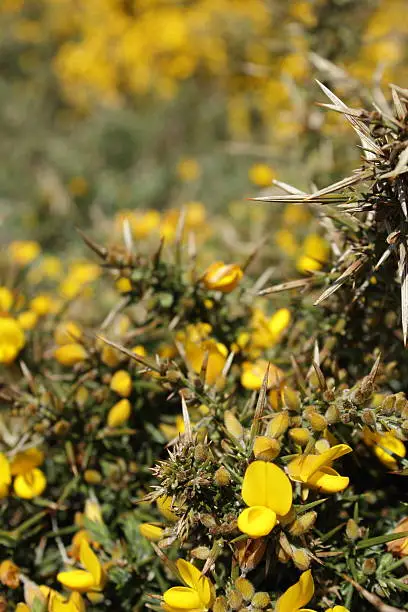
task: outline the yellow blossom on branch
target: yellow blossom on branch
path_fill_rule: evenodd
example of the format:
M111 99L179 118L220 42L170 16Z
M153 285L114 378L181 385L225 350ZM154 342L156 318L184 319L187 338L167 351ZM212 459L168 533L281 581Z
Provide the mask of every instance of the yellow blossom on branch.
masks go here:
M80 560L85 569L74 570L58 573L57 580L67 588L78 593L87 593L100 592L104 587L106 580L106 576L102 566L97 557L85 539L81 542L80 549Z
M371 432L367 426L363 431L363 440L368 446L373 447L374 453L381 462L389 469L396 469L398 465L398 458L404 458L406 454L406 449L404 443L391 431L383 433L375 432Z
M202 279L204 284L207 289L220 291L223 293L228 293L235 289L243 276L243 272L238 264L225 264L222 262L216 262L211 264L204 274Z
M0 364L2 363L8 365L14 361L25 344L25 338L23 330L20 324L13 318L8 316L4 317L0 317Z
M204 612L211 609L215 597L214 587L209 578L201 574L200 570L190 563L180 558L176 563L176 566L181 580L185 586L169 588L163 595L163 607L166 612L178 612L185 611Z
M291 483L285 473L276 465L263 461L253 461L246 470L242 487L242 497L248 508L242 511L238 518L238 526L241 531L254 538L260 537L269 534L277 523L280 517L285 516L291 508L293 495Z
M291 461L288 465L288 474L292 480L303 483L309 488L315 489L327 493L334 493L342 491L349 485L349 478L342 476L331 467L332 462L336 459L353 451L347 444L339 444L319 454L306 454L300 455Z

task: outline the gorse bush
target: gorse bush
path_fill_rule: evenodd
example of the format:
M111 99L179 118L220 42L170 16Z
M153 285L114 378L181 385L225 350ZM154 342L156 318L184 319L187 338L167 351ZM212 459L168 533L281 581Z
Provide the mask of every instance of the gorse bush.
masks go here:
M408 92L392 85L390 100L379 97L372 111L349 108L325 88L333 107L351 123L363 146L362 164L351 176L310 195L283 183L262 201L289 203L283 218L307 224L306 208L316 214L322 230L300 237L283 226L282 242L297 263L277 270L265 272L262 243L250 253L223 253L220 245L202 242L203 233L220 231L223 224L207 221L204 210L196 205L161 216L153 211L122 212L105 243L96 235L82 235L97 260L66 263L42 254L35 241L10 242L1 268L5 282L0 291L0 360L4 367L1 380L0 460L2 608L28 612L100 610L235 611L301 612L307 606L328 612L374 609L391 612L406 609L408 537L405 443L408 432L408 401L405 395L407 307L406 284L407 166L406 143ZM256 201L247 207L270 206Z

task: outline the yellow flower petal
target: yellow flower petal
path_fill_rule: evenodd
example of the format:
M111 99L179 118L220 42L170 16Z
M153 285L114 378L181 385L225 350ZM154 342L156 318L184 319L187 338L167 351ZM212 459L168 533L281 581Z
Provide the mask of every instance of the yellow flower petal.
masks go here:
M181 578L184 583L188 586L192 588L196 589L198 583L202 575L199 569L189 562L188 562L183 559L177 559L176 566L179 572Z
M69 589L74 590L80 593L84 593L90 590L95 586L94 579L91 573L87 571L83 570L71 570L73 571L61 572L57 574L57 580L64 586Z
M10 465L7 458L4 454L0 452L0 490L5 490L7 495L8 486L11 484L11 472ZM0 498L4 496L0 494Z
M160 496L156 501L157 507L160 513L169 521L174 522L178 520L178 518L175 513L171 510L172 504L172 498L169 496Z
M164 593L163 597L165 604L177 609L190 611L196 609L201 609L202 607L198 593L193 588L185 587L172 587Z
M12 475L22 475L30 471L35 468L39 467L44 461L44 453L36 448L31 448L16 454L16 455L12 461L10 467Z
M301 455L288 464L288 471L291 479L306 483L311 476L322 466L331 464L336 459L352 451L351 447L345 444L339 444L318 455Z
M157 541L161 539L163 535L163 529L159 526L153 525L149 523L144 523L139 526L139 530L141 535L149 540L153 541Z
M102 567L97 557L86 540L82 540L80 547L80 560L82 564L86 569L92 576L96 586L100 585L102 581Z
M318 489L320 491L324 493L334 493L342 491L348 486L350 478L339 475L333 468L326 466L322 466L322 468L316 472L308 479L307 483L310 488Z
M270 533L276 524L277 520L276 513L272 510L264 506L252 506L242 511L238 518L238 527L242 532L248 534L251 538L256 538L264 536Z
M289 588L277 601L275 612L300 612L300 608L308 602L313 597L314 591L314 584L311 569L302 574L298 582Z
M246 470L242 487L242 496L245 503L249 506L264 506L274 511L277 515L282 516L288 513L292 504L292 486L286 474L276 465L262 461L254 461Z
M110 409L108 414L107 421L108 426L112 428L121 426L127 421L131 413L131 407L130 403L128 399L123 399L118 402Z
M15 479L13 485L15 494L22 499L32 499L35 497L40 496L46 487L47 482L45 476L41 470L36 468L22 475L18 475Z

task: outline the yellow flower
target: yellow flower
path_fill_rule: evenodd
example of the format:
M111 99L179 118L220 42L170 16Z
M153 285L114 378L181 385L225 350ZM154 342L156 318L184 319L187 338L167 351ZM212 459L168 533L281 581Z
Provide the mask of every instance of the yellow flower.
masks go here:
M207 289L220 291L224 293L228 293L235 289L243 276L243 270L236 264L225 264L222 262L216 262L211 264L204 274L202 280Z
M205 360L208 355L205 382L209 385L214 384L220 376L225 365L228 354L227 348L222 344L210 338L199 343L192 341L187 341L184 345L187 363L196 374L200 373Z
M404 557L408 556L408 537L402 537L402 538L388 542L386 545L388 551L395 555L400 557ZM403 517L397 524L391 533L399 533L408 531L408 517Z
M178 176L181 180L186 182L193 181L198 179L200 175L200 166L196 159L190 158L184 158L186 159L181 159L177 165L177 172Z
M138 239L142 239L147 237L151 234L158 229L161 220L159 211L153 210L148 210L146 211L138 211L131 214L129 220L134 237Z
M279 467L271 463L257 460L250 464L245 473L242 489L242 497L248 508L242 511L238 518L238 526L241 531L253 538L261 537L270 533L278 521L279 517L285 516L292 507L292 486L287 476Z
M296 265L297 269L301 272L312 272L320 269L329 259L330 249L327 242L317 234L310 234L305 240L302 246L302 253L298 259Z
M41 251L40 245L34 241L12 241L8 247L8 251L12 261L16 263L21 266L27 265L37 258Z
M179 612L183 611L196 612L203 612L210 609L213 603L215 595L213 585L208 577L202 575L200 571L190 563L180 558L176 564L181 580L186 586L180 587L173 587L167 590L163 595L164 602L163 607L167 612Z
M127 293L131 291L132 289L132 284L129 278L125 277L121 277L116 280L115 286L119 293Z
M302 573L298 582L287 589L283 595L278 600L275 608L275 612L314 612L308 609L304 609L303 606L308 603L313 596L314 592L314 584L311 570Z
M110 410L108 414L107 421L108 426L112 428L119 427L125 423L128 419L131 413L131 406L129 400L125 399L122 399L113 406Z
M185 224L187 228L191 230L196 229L203 230L203 225L206 219L206 213L205 206L201 202L194 201L187 203L186 208Z
M248 175L251 182L255 185L261 187L266 187L271 185L276 175L274 171L266 164L262 163L258 163L253 165L249 170Z
M43 316L51 312L55 311L56 304L52 298L48 295L42 294L34 298L30 303L30 309L34 312L39 316Z
M130 375L124 370L117 370L112 377L110 384L110 388L114 391L119 395L123 397L129 397L131 393L132 389L132 380Z
M38 467L44 462L44 456L43 452L35 448L31 448L16 454L10 465L11 475L15 476L13 486L15 494L22 499L32 499L42 494L46 487L47 482L44 473Z
M268 384L268 388L273 387L280 388L284 382L284 374L282 370L276 366L270 364L265 360L259 360L255 362L243 362L242 366L241 383L244 388L251 390L259 390L262 386L263 381L269 365Z
M277 245L285 255L291 256L295 255L298 249L298 244L296 240L295 235L288 229L282 228L276 232L275 236L275 240Z
M326 612L349 612L349 610L343 606L339 605L337 605L331 608L327 609L326 608Z
M47 612L85 612L85 605L84 601L79 593L72 593L68 599L56 591L46 586L42 585L38 588L46 600L47 606Z
M0 312L2 311L7 312L9 311L13 303L13 295L11 291L7 288L2 286L0 286Z
M252 345L256 348L269 348L277 344L281 338L283 333L289 326L291 319L290 311L286 308L282 308L278 310L268 319L263 311L258 308L255 308L252 317L251 326L253 330L250 338Z
M8 495L9 486L11 483L11 473L10 466L9 462L7 458L4 454L0 452L0 500Z
M87 358L87 351L82 345L78 343L73 342L68 344L65 344L57 348L54 352L54 356L59 363L65 366L73 366L83 361Z
M57 574L57 580L67 588L78 593L98 592L102 590L106 581L105 573L97 557L90 547L88 542L84 539L81 543L80 548L80 560L85 569L66 571L68 572L61 572Z
M382 434L376 432L372 432L366 427L363 431L363 437L364 441L368 446L372 446L375 454L380 461L389 469L396 469L398 465L398 461L395 457L405 457L406 453L406 449L404 443L396 437L394 433L390 431Z
M16 589L20 584L19 573L20 575L20 570L16 564L9 559L0 562L0 581L3 585L7 586L12 589Z
M349 485L349 478L340 475L330 466L335 459L353 451L347 444L338 444L320 454L299 455L288 464L288 471L289 475L292 480L306 484L308 488L316 489L326 493L334 493L342 491Z
M58 324L55 329L54 334L54 339L57 345L63 345L70 344L80 339L82 335L82 331L79 325L72 321L65 321Z
M32 311L29 310L21 312L16 319L23 330L30 330L34 328L38 321L38 315Z
M154 541L158 541L162 538L163 534L163 528L159 526L148 523L144 523L139 526L139 530L141 535L149 540Z
M172 522L177 522L178 518L172 510L172 498L168 496L160 496L156 501L157 507L160 513L168 520Z
M22 348L24 347L25 342L25 338L23 330L19 323L14 319L10 317L0 317L0 363L9 364L13 362Z
M172 440L180 434L183 434L185 430L185 426L183 417L181 415L177 415L175 419L175 424L173 425L166 423L160 423L158 427L168 441Z

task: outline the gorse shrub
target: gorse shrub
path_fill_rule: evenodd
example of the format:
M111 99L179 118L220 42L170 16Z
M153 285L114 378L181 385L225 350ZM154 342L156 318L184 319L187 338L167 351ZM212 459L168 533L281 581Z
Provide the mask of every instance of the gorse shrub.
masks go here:
M155 211L123 213L118 221L122 239L113 232L109 241L82 235L100 262L74 261L67 267L57 259L43 256L35 242L10 243L2 266L5 282L0 291L0 360L2 365L0 440L1 550L0 580L4 586L1 606L21 612L164 609L168 611L252 611L299 612L307 606L328 612L377 609L390 612L404 609L407 588L408 518L406 507L408 401L405 396L407 307L406 287L407 167L406 143L408 92L393 86L389 103L382 97L371 112L347 107L327 89L333 108L349 120L362 141L362 164L349 178L309 195L281 182L276 185L287 193L262 196L261 200L290 203L285 216L307 223L297 207L309 207L319 219L321 231L302 236L302 248L293 248L298 278L278 277L274 286L263 288L272 274L262 269L262 245L251 253L207 257L201 238L207 223L196 207L175 212L166 224ZM297 242L287 228L286 246Z

